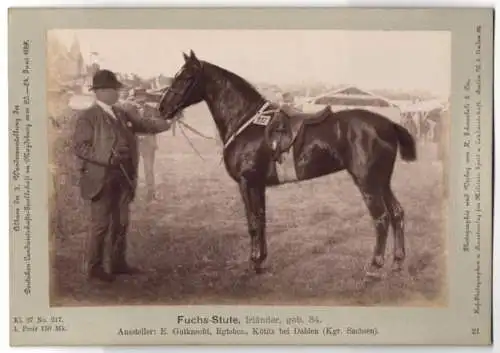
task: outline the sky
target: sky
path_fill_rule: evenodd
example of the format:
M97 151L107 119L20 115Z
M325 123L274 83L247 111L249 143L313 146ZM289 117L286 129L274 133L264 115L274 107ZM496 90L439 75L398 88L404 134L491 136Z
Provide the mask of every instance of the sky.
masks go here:
M88 62L91 52L98 52L100 67L120 72L136 73L144 78L162 74L173 77L183 63L182 52L194 51L198 58L225 68L252 82L263 82L275 84L293 84L322 83L334 85L341 84L353 84L365 89L424 90L446 98L450 93L451 70L451 33L443 31L356 31L334 30L134 30L85 29L81 30L52 30L53 34L69 47L76 37L79 41L84 60Z

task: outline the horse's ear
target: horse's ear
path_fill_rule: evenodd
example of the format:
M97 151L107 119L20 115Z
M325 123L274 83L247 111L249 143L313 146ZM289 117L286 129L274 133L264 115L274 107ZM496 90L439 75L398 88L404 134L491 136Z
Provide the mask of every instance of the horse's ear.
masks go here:
M190 58L188 57L186 53L183 52L183 57L186 63L187 62L188 62Z
M194 64L196 66L201 66L201 64L199 60L196 56L196 55L193 50L190 50L190 59L193 65Z

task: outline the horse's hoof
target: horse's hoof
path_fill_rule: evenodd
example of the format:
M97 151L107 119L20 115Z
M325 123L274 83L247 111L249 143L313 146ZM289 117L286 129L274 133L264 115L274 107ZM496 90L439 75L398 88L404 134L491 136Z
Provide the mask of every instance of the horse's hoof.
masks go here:
M368 270L370 271L366 271L365 275L365 279L370 280L381 280L382 278L382 273L379 271L372 271Z
M255 263L251 263L249 267L248 266L248 270L250 273L261 274L265 271L264 270L263 267Z
M391 266L391 271L394 272L402 272L404 268L403 263L403 261L399 260L394 260Z
M382 267L371 264L366 270L365 273L365 278L368 280L378 280L382 279L383 274L382 273Z
M263 274L265 271L266 270L262 267L255 267L254 270L256 274Z

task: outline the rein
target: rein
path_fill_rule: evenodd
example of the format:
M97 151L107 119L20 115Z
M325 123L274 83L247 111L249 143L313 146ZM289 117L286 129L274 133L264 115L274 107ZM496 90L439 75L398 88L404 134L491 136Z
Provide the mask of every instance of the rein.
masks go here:
M252 124L267 126L271 118L270 114L275 114L281 110L279 108L275 109L267 110L271 104L269 101L266 101L258 111L248 120L235 131L224 144L223 149L223 153L232 142L233 142L235 138L243 132L246 128ZM188 142L191 147L202 160L204 160L203 158L192 142L186 134L182 126L186 127L189 130L199 136L208 140L216 140L215 138L205 135L200 132L185 122L180 119L184 118L182 114L178 114L173 120L172 118L172 123L179 123L179 125L181 132Z
M182 127L183 126L197 135L206 139L210 139L214 140L214 139L203 134L191 126L181 120L183 118L183 114L176 114L172 120L171 118L172 125L179 123L179 127L181 132L188 142L190 146L202 160L204 160L201 155L187 135ZM185 94L188 95L196 86L199 80L199 74L192 81L189 85ZM171 86L166 89L161 98L160 101L161 103L169 91L177 95L182 95L182 92L175 90ZM177 76L183 71L181 70L175 75Z
M195 147L194 145L184 131L184 128L183 130L182 125L180 125L180 130L183 135L186 139L191 147L202 160L205 161L205 160L199 152ZM180 120L179 121L180 123Z
M229 137L224 144L222 154L222 158L227 147L233 142L235 138L243 132L246 128L252 124L267 126L267 125L271 119L271 114L275 114L279 112L280 108L268 110L271 104L272 103L266 100L259 110L233 133ZM179 123L179 126L182 133L187 140L191 147L203 161L202 156L196 149L191 141L185 133L181 126L183 126L199 136L204 137L202 138L215 140L214 138L206 136L181 120L184 116L181 114L177 114L172 120L172 124ZM163 101L168 92L171 92L176 95L181 95L188 96L191 91L195 88L202 75L199 74L191 81L185 93L174 90L171 86L166 89L162 96L160 101ZM181 70L176 75L176 77L183 71ZM204 67L202 62L201 67L202 71Z
M205 135L194 128L185 122L181 120L177 120L178 123L185 127L192 132L199 136L208 140L216 140L216 139L210 136Z
M191 148L192 148L201 159L204 160L204 159L200 153L195 147L193 143L189 138L185 132L183 128L183 126L185 127L192 132L197 135L208 140L216 140L215 138L208 136L205 135L200 132L188 124L182 121L183 116L182 114L178 114L175 119L172 120L172 124L177 123L179 124L179 128L182 134L186 139Z

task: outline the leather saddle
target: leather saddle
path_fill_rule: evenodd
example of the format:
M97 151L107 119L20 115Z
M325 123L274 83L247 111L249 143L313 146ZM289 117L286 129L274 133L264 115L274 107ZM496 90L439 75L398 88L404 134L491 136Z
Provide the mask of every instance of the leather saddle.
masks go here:
M272 118L266 128L265 133L265 139L268 146L272 151L274 160L281 161L281 155L286 152L288 152L297 139L302 140L301 138L307 126L322 123L332 112L329 105L321 110L313 113L305 113L291 106L283 105L279 107L277 112Z

